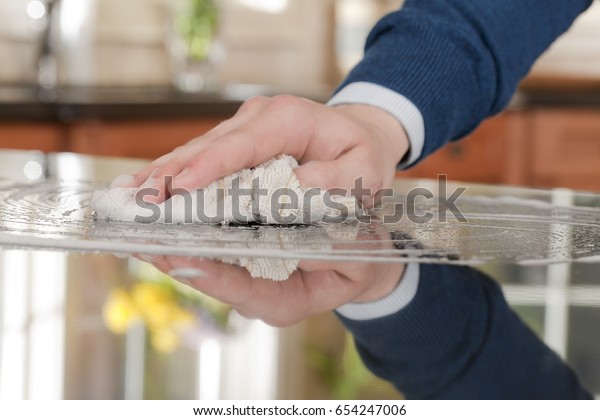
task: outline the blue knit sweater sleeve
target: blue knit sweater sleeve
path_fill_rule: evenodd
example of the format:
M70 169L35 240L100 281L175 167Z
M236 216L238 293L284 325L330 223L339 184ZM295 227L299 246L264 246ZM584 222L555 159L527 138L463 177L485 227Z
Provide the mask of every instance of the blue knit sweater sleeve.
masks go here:
M501 111L513 95L519 82L528 72L533 63L572 23L592 2L592 0L407 0L402 9L385 17L374 27L367 40L364 58L351 72L340 88L354 82L370 82L390 89L406 97L421 111L425 126L425 138L421 159L451 140L459 139L469 133L485 118Z
M527 327L508 306L498 285L483 273L468 267L422 264L420 270L420 276L417 294L410 304L395 314L367 321L355 321L340 317L344 324L354 336L357 347L366 365L377 375L391 382L410 399L586 399L592 397L582 386L570 368Z

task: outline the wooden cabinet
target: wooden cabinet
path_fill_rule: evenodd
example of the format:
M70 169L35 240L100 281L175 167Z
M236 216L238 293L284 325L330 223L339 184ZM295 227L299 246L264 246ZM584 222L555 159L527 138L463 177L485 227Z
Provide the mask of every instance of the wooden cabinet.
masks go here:
M414 168L400 173L399 176L434 178L439 174L447 174L449 180L529 186L547 188L563 187L580 190L600 191L600 109L594 108L579 109L567 108L539 108L528 110L510 111L484 122L475 132L462 141L449 144L426 159Z
M453 180L487 183L520 185L525 183L524 162L523 149L525 148L526 118L522 112L508 112L484 122L481 126L470 135L461 141L450 143L427 158L413 168L403 172L398 175L419 178L435 178L439 175L447 175L448 179Z
M600 108L538 108L509 111L486 121L466 139L447 145L409 170L401 172L399 176L422 178L435 178L440 174L446 174L450 180L538 187L563 187L600 192ZM12 123L0 122L0 148L35 149L47 152L66 151L101 156L115 156L154 159L205 133L230 115L225 113L211 116L180 118L108 120L78 120L72 123Z
M531 117L532 130L535 134L532 139L532 158L531 179L532 185L547 187L565 187L595 191L600 191L600 111L585 109L571 109L567 110L546 110L534 112Z
M66 151L91 155L153 159L167 153L190 140L207 132L227 117L208 117L193 119L136 120L130 121L104 121L86 120L69 124L51 123L0 123L0 149L33 149L45 152L55 152Z
M154 159L163 155L192 139L205 133L223 120L212 116L212 118L186 119L179 119L155 121L149 121L145 120L118 122L86 121L74 124L71 129L69 143L72 152L94 155L144 158L149 159Z
M68 150L67 137L67 131L65 127L57 123L29 123L25 122L13 123L8 123L0 122L0 148L5 149L33 149L40 150L44 152L55 152Z

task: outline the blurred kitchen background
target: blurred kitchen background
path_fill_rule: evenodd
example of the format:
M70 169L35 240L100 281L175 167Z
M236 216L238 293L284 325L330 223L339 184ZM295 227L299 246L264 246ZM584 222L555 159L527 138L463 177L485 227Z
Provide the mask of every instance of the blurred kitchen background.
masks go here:
M154 158L199 135L233 114L243 99L256 94L294 93L325 102L345 73L359 60L368 30L378 18L402 4L400 0L129 0L2 0L0 8L0 148L38 149L44 151L68 151L97 155ZM598 2L540 59L505 113L487 122L464 142L451 144L405 175L434 178L441 168L451 179L504 184L600 190L599 142L600 72L600 6Z
M0 10L0 148L38 149L44 151L68 151L97 155L154 158L199 135L234 113L241 101L255 94L294 93L325 102L345 73L360 59L366 34L378 18L402 4L400 0L134 0L2 0ZM503 184L600 190L600 165L596 164L600 149L600 48L600 6L597 2L538 62L505 113L486 122L465 141L448 146L405 175L420 177L435 177L442 167L450 179Z
M345 73L360 59L366 34L377 19L400 5L398 0L0 0L0 149L18 149L146 159L154 158L203 133L233 114L244 99L256 94L294 93L325 102ZM0 256L1 272L0 398L395 398L401 396L363 369L346 334L331 313L281 331L254 321L243 321L214 302L203 301L203 313L188 314L190 299L198 299L140 263L108 256L26 251L3 251ZM403 176L434 178L441 172L458 181L600 191L600 2L596 3L538 62L505 112L489 120L462 142L449 145ZM540 336L553 336L560 355L572 355L595 393L600 393L597 344L592 333L569 335L571 326L597 327L597 299L588 299L584 318L552 316L539 293L527 301L517 292L516 306ZM163 320L163 331L129 324L147 303L183 308L178 317ZM543 290L543 280L556 270L512 269L504 277L530 279ZM170 334L170 323L187 327L188 342ZM149 299L135 299L140 293Z
M400 4L400 0L135 0L125 3L114 0L5 0L0 7L0 18L3 24L0 30L0 55L3 65L0 71L0 81L4 84L34 84L42 77L51 85L48 75L39 75L50 70L40 68L45 54L51 54L56 62L56 82L60 85L96 86L168 86L173 82L179 87L192 90L200 88L179 80L182 56L180 38L191 41L194 59L208 58L217 70L216 80L221 87L232 82L259 84L271 89L313 92L326 95L349 67L359 59L366 32L377 18Z

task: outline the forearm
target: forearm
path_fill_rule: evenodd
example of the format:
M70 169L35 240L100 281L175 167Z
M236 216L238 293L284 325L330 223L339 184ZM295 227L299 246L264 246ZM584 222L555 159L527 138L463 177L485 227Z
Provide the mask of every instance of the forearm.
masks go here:
M353 70L340 87L339 95L346 96L343 102L355 101L381 107L381 97L356 99L356 94L348 94L348 89L356 89L355 83L368 82L395 92L414 106L422 116L422 130L417 118L404 101L393 100L396 114L407 127L411 142L417 150L417 156L411 156L411 163L429 154L450 140L461 138L475 128L483 119L502 110L513 95L519 82L527 73L533 63L552 42L568 29L576 17L591 4L592 0L407 0L402 9L385 17L377 24L368 38L364 58ZM332 104L341 103L334 96Z
M523 324L507 305L497 284L478 271L465 267L421 265L418 291L410 303L394 314L369 320L352 320L340 315L344 324L353 334L362 357L368 367L377 375L390 381L410 398L426 399L430 398L507 399L565 399L590 398L570 369Z

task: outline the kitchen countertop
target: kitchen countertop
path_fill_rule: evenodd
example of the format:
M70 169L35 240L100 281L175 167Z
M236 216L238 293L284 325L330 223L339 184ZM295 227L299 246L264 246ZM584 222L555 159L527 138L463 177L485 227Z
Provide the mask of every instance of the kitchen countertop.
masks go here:
M219 115L233 115L244 99L225 93L209 93L195 94L181 92L169 87L157 87L139 88L135 87L117 88L93 88L75 87L46 90L29 86L0 86L0 120L16 121L49 121L68 122L83 119L108 119L113 120L139 118L144 119L165 118Z
M575 92L563 91L527 90L520 90L513 98L508 108L515 110L542 108L588 108L592 109L596 108L600 108L600 93Z
M535 74L528 77L521 83L519 91L513 101L513 105L523 108L535 108L539 107L552 108L567 107L592 108L596 108L600 107L600 79L593 77L588 77L553 74Z
M117 120L132 119L181 118L203 116L224 116L233 115L245 99L258 94L271 96L279 93L260 86L242 85L231 85L221 91L212 93L188 93L179 91L171 87L124 87L104 88L82 87L65 87L53 90L44 90L34 86L20 86L0 85L0 121L36 121L69 122L87 119ZM526 82L510 103L509 109L526 109L542 107L561 107L600 108L600 87L595 85L538 83ZM288 92L323 102L327 100L329 92Z

